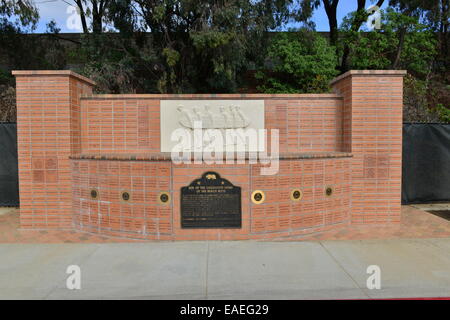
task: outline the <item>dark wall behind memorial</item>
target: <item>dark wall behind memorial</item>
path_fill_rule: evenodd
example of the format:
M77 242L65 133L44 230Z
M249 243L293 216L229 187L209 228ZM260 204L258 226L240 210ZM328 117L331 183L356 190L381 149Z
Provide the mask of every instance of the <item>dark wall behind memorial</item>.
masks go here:
M446 201L450 200L450 124L404 124L403 129L403 146L402 187L402 204L438 201Z
M17 145L17 132L15 123L0 123L0 206L19 206L18 181L18 168Z

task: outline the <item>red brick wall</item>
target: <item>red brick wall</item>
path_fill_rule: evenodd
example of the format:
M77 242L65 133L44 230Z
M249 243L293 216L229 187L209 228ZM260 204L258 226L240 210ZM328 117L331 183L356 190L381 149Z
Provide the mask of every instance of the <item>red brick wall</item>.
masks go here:
M265 125L268 130L273 129L279 129L280 143L280 152L318 152L341 151L342 147L342 98L328 95L308 95L304 98L280 99L269 99L265 100Z
M282 160L279 175L267 176L260 176L260 165L233 165L227 164L211 166L203 165L174 165L169 161L122 161L100 160L72 160L73 184L73 213L75 226L80 230L109 235L162 240L217 240L268 239L298 236L323 230L341 225L348 222L350 201L350 184L349 163L351 158ZM224 178L241 187L242 229L181 229L180 198L180 188L201 177L204 171L216 171ZM266 200L260 204L251 203L251 195L253 190L262 190L265 194ZM300 189L304 193L301 201L293 201L290 197L292 189ZM169 204L162 204L157 200L161 192L168 192L171 198ZM333 195L329 197L324 194L326 186L332 186L334 190ZM130 201L123 201L120 194L126 190L131 196ZM98 198L92 199L89 192L94 189L98 192Z
M349 168L350 158L337 159L293 160L280 162L280 170L278 174L271 176L261 176L259 172L260 166L252 166L251 190L262 190L266 195L266 201L261 204L251 204L252 223L251 228L252 233L259 233L284 232L295 233L296 230L327 226L347 222L349 218L349 211L351 194L350 189L350 179ZM301 201L292 201L290 197L291 191L298 188L304 193ZM333 187L333 194L329 196L324 195L327 186Z
M160 191L168 191L172 190L170 177L171 169L170 162L105 161L85 160L72 160L73 200L73 216L75 226L81 230L111 235L158 238L172 234L172 205L159 204L158 199ZM122 194L125 190L132 197L127 201L122 201ZM99 193L96 199L91 198L90 193L94 188Z
M91 154L118 154L156 152L160 152L160 127L159 112L161 99L192 99L189 95L177 96L155 95L94 95L96 96L82 98L82 153ZM333 94L317 95L290 95L274 98L267 95L225 95L200 95L195 98L204 99L225 99L229 98L250 99L265 99L265 124L267 129L278 128L280 136L280 152L314 152L321 151L326 152L342 150L342 98Z
M160 152L160 140L159 99L82 99L82 133L81 137L82 143L82 152L93 154L130 153Z
M80 94L91 94L92 82L67 71L32 72L24 71L16 71L17 109L19 185L21 209L20 216L21 228L67 228L72 226L71 189L71 175L70 162L68 158L71 153L80 151L79 126L80 105L79 100Z
M352 180L352 222L357 224L399 222L401 206L401 180L403 85L403 71L351 71L336 79L333 83L336 92L344 97L344 129L344 151L350 151L354 156L351 164Z

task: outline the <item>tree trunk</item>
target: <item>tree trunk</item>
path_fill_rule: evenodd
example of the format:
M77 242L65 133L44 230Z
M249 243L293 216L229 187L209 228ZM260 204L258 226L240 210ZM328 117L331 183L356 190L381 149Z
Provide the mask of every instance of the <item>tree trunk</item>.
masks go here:
M339 0L323 0L323 2L328 19L330 31L330 44L334 46L336 46L338 38L338 33L337 12L337 7Z
M97 2L97 0L92 0L92 5L93 9L92 14L92 23L93 33L94 33L98 34L102 32L102 17L101 8ZM101 1L100 4L101 7L103 1Z
M406 33L406 28L403 28L399 30L399 42L397 47L396 54L391 66L391 69L397 69L401 59L401 55L404 44L405 37Z
M449 55L450 54L448 44L450 36L449 34L450 32L449 28L450 6L450 1L448 0L442 0L441 3L441 28L440 28L441 54L444 58L444 64L447 69L450 64Z
M98 15L93 15L93 22L92 26L93 28L93 33L97 33L98 34L102 32L102 17Z
M79 10L79 12L82 24L83 32L87 34L89 32L88 29L87 25L86 20L85 14L82 2L81 0L75 0L75 2Z

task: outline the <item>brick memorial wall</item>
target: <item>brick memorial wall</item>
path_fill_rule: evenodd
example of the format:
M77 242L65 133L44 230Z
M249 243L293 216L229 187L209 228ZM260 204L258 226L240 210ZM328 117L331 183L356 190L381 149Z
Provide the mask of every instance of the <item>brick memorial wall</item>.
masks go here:
M230 94L186 95L126 94L112 95L92 94L94 82L70 71L15 71L17 85L19 181L20 197L20 221L22 229L74 229L107 235L143 239L174 240L294 239L304 235L341 227L348 224L391 224L400 222L402 127L403 71L350 71L335 79L331 84L334 94ZM260 164L245 163L233 164L175 164L169 154L161 151L161 100L194 100L198 102L220 100L263 100L265 129L279 129L279 171L272 175L261 175ZM241 187L241 228L183 228L181 224L181 189L211 170L235 186ZM255 190L263 194L263 202L252 201ZM295 190L301 191L301 199L292 198Z

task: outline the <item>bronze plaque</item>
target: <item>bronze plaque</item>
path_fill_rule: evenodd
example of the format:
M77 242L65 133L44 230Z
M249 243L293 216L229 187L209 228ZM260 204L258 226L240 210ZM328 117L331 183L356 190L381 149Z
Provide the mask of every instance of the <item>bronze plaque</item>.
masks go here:
M234 185L227 180L220 177L219 173L213 172L205 172L200 179L196 179L188 186L181 188L181 228L241 228L241 188Z

